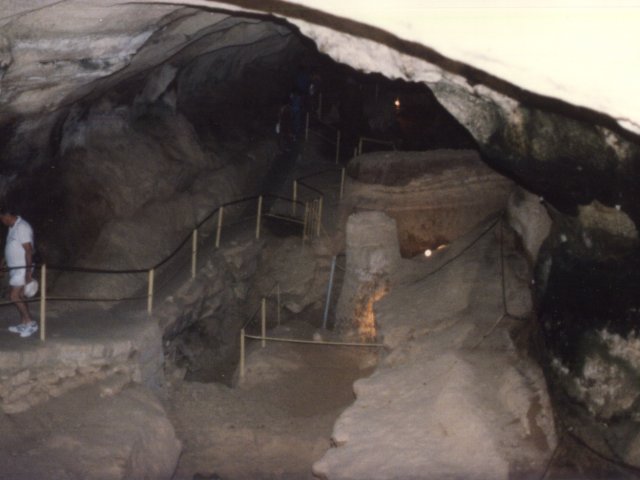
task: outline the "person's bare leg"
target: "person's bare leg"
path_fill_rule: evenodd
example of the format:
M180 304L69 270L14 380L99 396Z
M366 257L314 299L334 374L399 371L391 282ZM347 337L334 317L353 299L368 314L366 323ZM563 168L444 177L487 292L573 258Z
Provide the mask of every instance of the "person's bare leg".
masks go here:
M24 300L23 292L24 286L15 287L12 285L10 295L10 300L14 303L20 314L22 323L24 324L28 324L31 322L31 318L28 307Z

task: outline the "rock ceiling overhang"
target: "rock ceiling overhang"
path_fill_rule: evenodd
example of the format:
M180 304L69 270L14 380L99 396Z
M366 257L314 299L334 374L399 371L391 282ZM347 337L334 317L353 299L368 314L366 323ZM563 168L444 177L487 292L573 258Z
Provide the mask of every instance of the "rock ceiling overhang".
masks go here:
M640 76L640 29L640 3L636 0L619 0L613 5L603 0L545 0L536 2L452 0L348 0L295 0L288 2L273 0L239 0L219 1L197 0L138 0L135 4L189 5L221 10L238 10L272 14L285 17L318 43L319 48L339 60L366 71L377 71L391 77L423 82L452 81L472 89L479 85L521 101L534 97L532 103L549 110L563 110L563 104L575 106L578 117L605 125L614 130L640 133L640 98L637 94L637 80ZM0 28L15 16L64 3L52 0L5 0L0 18ZM133 3L113 0L108 3L87 1L87 5L107 7Z
M466 78L471 84L480 83L508 96L526 98L532 93L534 102L544 108L564 110L553 101L558 99L578 108L580 117L617 129L604 119L597 120L597 112L610 116L621 128L640 134L640 98L637 94L637 79L640 75L640 1L622 0L613 3L602 0L482 1L472 0L381 0L373 3L368 0L293 0L287 3L275 0L232 0L221 2L186 0L179 3L217 8L236 8L284 16L317 42L320 48L339 60L367 71L378 71L393 78L428 82L438 80L442 70ZM406 60L387 52L371 51L366 40L383 43L395 50L432 64L432 68L412 68ZM361 46L356 38L333 37L323 27L363 38ZM177 3L168 0L159 3Z

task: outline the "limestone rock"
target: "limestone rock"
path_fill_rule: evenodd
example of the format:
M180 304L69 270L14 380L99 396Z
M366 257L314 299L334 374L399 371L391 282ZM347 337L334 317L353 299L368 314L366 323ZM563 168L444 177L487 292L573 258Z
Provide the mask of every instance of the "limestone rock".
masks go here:
M129 386L120 393L106 396L100 394L101 385L84 387L32 410L27 414L13 416L12 422L18 425L32 424L28 433L3 429L7 437L3 440L13 445L0 451L4 475L11 478L54 478L62 480L75 478L120 480L138 478L171 479L181 449L181 445L159 401L150 391L140 386ZM30 439L36 433L39 440L35 445ZM37 426L32 422L37 419Z
M4 75L4 74L11 64L13 60L11 52L11 46L10 42L8 38L0 34L0 80Z
M422 254L427 248L434 249L469 231L483 219L505 208L512 185L509 180L493 171L482 162L477 152L466 150L436 150L423 152L381 152L362 155L352 160L349 165L349 173L355 178L347 185L347 211L360 209L384 211L397 221L401 252L406 257Z
M400 250L398 245L396 223L394 219L382 212L362 212L350 216L347 222L346 233L346 270L342 288L338 301L336 315L336 326L346 332L357 331L360 336L370 339L375 337L375 327L372 308L374 303L387 292L389 276L400 259Z
M502 478L538 476L543 472L557 444L550 402L543 373L533 360L517 353L502 313L499 243L496 236L486 233L486 224L460 239L428 261L402 260L393 276L389 292L373 306L380 336L389 350L382 363L371 377L357 381L354 387L357 399L338 419L333 432L334 446L312 467L315 474L327 479L373 479ZM418 282L401 283L403 272L413 275L412 268L423 270ZM516 252L509 251L505 259L510 265Z
M579 206L579 218L582 225L587 229L596 229L603 230L614 235L634 240L638 240L638 230L633 222L626 213L620 210L620 206L611 208L601 204L596 200L589 205Z
M287 238L276 244L268 245L263 253L255 281L259 295L274 298L278 284L282 305L293 312L298 313L319 298L321 294L315 283L319 270L319 263L312 249L303 247L299 238Z
M570 371L556 358L553 363L555 372L561 380L566 390L573 399L583 404L596 418L607 421L613 418L633 418L637 403L640 399L640 389L637 378L637 372L640 367L640 340L636 334L632 333L626 337L603 330L588 343L585 342L585 355L581 371L576 373Z
M640 432L632 440L627 447L626 451L624 453L623 460L627 463L636 467L640 467Z
M541 202L539 197L521 188L516 188L509 197L507 212L509 222L511 226L518 234L521 238L524 247L532 264L535 264L541 245L550 233L552 221Z

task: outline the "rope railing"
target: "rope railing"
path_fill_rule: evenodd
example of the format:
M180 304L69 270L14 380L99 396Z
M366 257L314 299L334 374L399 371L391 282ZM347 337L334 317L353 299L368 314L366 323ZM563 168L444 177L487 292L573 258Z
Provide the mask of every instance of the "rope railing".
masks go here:
M319 138L332 145L335 145L335 164L339 164L340 159L341 137L341 131L336 127L321 121L318 117L313 119L315 123L324 127L335 131L332 136L325 136L318 130L313 129L311 126L311 121L312 117L308 111L305 117L305 141L308 141L310 132Z
M363 151L363 147L365 142L384 146L391 147L394 151L397 150L395 142L391 141L378 139L374 138L361 136L359 139L358 144L357 151L357 155L362 155Z
M154 297L158 290L156 283L157 271L173 260L184 250L187 245L191 244L190 267L191 278L195 278L197 270L198 248L206 236L202 234L202 226L218 215L215 224L215 240L213 244L216 248L220 248L222 231L224 224L224 214L229 208L250 202L256 202L256 214L240 219L245 220L256 217L255 238L260 239L263 214L263 201L265 197L274 198L290 202L294 205L304 206L305 202L276 195L267 194L240 198L223 204L215 208L194 226L190 233L183 238L173 250L162 259L149 267L143 268L136 268L116 269L48 264L42 263L31 268L40 269L39 297L25 298L24 303L40 303L40 338L43 342L46 338L46 302L98 302L102 303L147 300L147 312L150 316L153 311ZM67 296L47 296L47 271L53 271L71 273L115 275L147 275L147 294L97 297ZM288 217L282 218L297 223L303 223L303 237L310 230L304 220ZM16 269L23 269L28 267L0 267L0 272L6 272ZM15 305L13 301L0 301L0 307ZM227 226L232 226L239 223L227 222Z
M276 283L265 296L262 297L259 305L254 312L242 326L240 330L239 345L240 343L239 378L241 382L245 379L246 351L246 339L260 340L261 344L261 348L265 348L267 342L292 343L331 346L378 348L385 346L381 343L365 342L346 342L318 340L309 340L296 338L267 336L267 302L270 296L276 291L276 324L280 326L281 302L281 292L279 283ZM260 335L251 334L246 332L247 328L253 323L257 315L260 311Z

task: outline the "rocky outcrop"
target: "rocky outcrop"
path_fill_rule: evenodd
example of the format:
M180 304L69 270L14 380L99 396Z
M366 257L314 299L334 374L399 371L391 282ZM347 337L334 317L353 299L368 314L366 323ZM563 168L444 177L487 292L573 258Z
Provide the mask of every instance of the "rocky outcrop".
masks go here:
M148 390L140 386L121 386L116 392L110 384L101 383L90 387L83 387L54 400L25 414L0 417L3 435L0 445L0 457L3 467L3 476L14 479L55 478L63 480L79 478L102 480L117 480L146 478L159 480L172 478L181 450L181 444L158 399Z
M295 314L302 312L306 308L324 299L331 261L327 246L320 240L316 240L309 246L302 245L301 238L294 236L282 239L278 238L268 242L261 256L257 272L253 281L254 301L264 297L269 298L271 304L277 291L281 294L281 307Z
M542 203L543 199L532 194L521 188L516 188L509 197L507 208L507 218L510 225L518 235L522 241L523 247L532 265L536 262L540 248L550 232L552 224L551 218Z
M483 219L505 208L512 184L509 180L488 168L481 160L477 152L466 150L436 150L424 152L382 152L363 155L351 160L348 168L353 179L348 184L344 211L365 210L381 210L394 218L397 223L400 248L403 256L410 257L441 246L469 231Z
M239 357L238 351L240 330L254 312L259 301L249 294L263 246L263 241L229 239L217 250L210 250L201 255L199 269L195 278L188 280L168 296L157 306L155 315L163 332L164 348L169 381L186 379L193 381L231 383L232 374Z
M46 240L60 250L47 252L48 264L110 270L126 270L149 269L166 258L200 221L221 204L258 193L259 180L247 172L267 171L275 155L275 144L269 141L257 143L236 158L228 158L205 150L193 127L183 116L166 111L137 116L127 106L104 105L100 108L92 108L83 121L72 115L66 123L61 164L65 209L73 214L59 221L58 229ZM128 297L146 285L147 274L94 276L89 284L82 273L65 273L54 286L56 295L98 298ZM226 221L232 221L245 205L226 210ZM201 236L211 235L216 225L209 221L201 230Z
M54 325L54 337L32 348L6 348L0 354L1 363L0 374L0 395L2 410L7 413L21 412L60 396L73 389L107 379L124 384L131 382L141 383L160 393L164 385L163 358L161 338L157 325L143 316L124 315L119 318L105 318L92 314L90 320L78 319L76 315L67 312L64 325ZM88 334L85 330L88 326L91 330Z
M397 238L396 220L381 212L363 212L350 215L346 227L346 271L336 310L336 327L345 334L353 334L364 340L373 340L376 335L376 329L373 304L388 292L390 275L400 258L400 250Z
M341 415L334 428L333 439L335 445L314 467L314 472L325 479L452 478L507 478L542 475L557 443L550 402L542 372L535 362L516 350L509 332L518 324L503 311L524 314L531 306L524 296L508 296L507 305L502 304L500 266L500 247L492 223L486 224L461 238L428 260L400 260L390 279L389 292L374 305L378 334L388 351L375 373L355 383L356 402ZM506 271L517 272L526 261L504 245ZM509 273L510 290L528 293L528 280Z
M169 380L186 378L195 381L216 381L230 385L239 356L239 336L241 328L259 325L261 299L266 298L268 328L287 321L290 314L297 314L311 306L318 306L324 298L331 260L326 246L320 240L309 246L303 244L298 236L263 240L228 239L218 250L201 259L201 266L195 278L187 282L155 308L155 315L163 332L165 353ZM279 300L280 312L276 311Z

